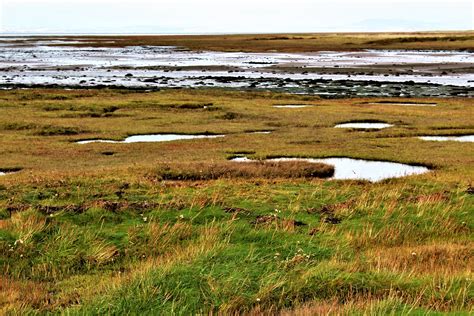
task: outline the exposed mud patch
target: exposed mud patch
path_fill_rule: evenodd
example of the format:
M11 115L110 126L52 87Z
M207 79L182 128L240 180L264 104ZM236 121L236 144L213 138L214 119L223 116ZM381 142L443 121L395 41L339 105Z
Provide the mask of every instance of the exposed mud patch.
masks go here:
M255 220L250 223L257 226L261 225L264 226L272 225L270 224L276 225L283 229L288 230L292 230L296 227L307 226L307 224L301 221L299 221L291 219L284 219L278 216L273 214L274 215L265 215L257 216Z

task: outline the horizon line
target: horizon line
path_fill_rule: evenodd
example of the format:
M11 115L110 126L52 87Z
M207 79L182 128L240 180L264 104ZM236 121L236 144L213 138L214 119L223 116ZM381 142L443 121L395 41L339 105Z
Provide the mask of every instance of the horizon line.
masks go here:
M313 31L291 32L181 32L165 32L161 33L149 32L151 33L143 32L131 32L129 33L125 32L121 33L109 32L37 32L0 32L0 36L42 36L46 35L51 36L63 36L67 35L76 36L179 36L181 35L186 36L215 35L262 35L285 34L317 34L321 33L326 34L333 34L342 33L346 34L367 33L441 33L445 32L458 33L474 32L474 29L465 29L461 30L458 29L454 30L391 30L385 31L381 30L367 31L351 31L347 30L339 31Z

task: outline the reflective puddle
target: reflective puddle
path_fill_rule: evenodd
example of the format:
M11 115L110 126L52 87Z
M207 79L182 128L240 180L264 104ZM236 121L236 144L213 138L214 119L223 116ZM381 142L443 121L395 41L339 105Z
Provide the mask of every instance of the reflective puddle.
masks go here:
M252 131L247 133L251 134L270 134L273 132L271 131Z
M364 129L382 129L390 127L394 126L393 125L385 123L342 123L344 124L339 124L334 127L337 128L345 128Z
M381 161L372 161L359 159L345 158L326 158L322 159L300 158L276 158L274 159L268 159L268 161L304 161L314 163L322 163L334 166L335 168L335 172L332 179L341 180L365 180L375 182L387 179L422 174L428 172L429 168L418 166L413 166L405 164ZM238 157L231 160L237 162L248 162L253 160L243 157Z
M407 106L426 107L434 107L438 105L435 103L424 103L406 102L400 102L402 103L396 102L374 102L368 104L375 105L390 105Z
M418 138L423 140L427 141L447 141L466 142L474 142L474 135L466 135L462 136L423 136Z
M151 134L149 135L136 135L128 137L122 141L118 141L102 139L98 139L84 140L75 142L79 144L98 143L129 143L152 142L166 142L180 140L200 139L207 138L218 138L226 136L224 135L194 135L172 134Z
M295 104L290 104L286 105L275 105L272 107L277 108L285 108L289 109L304 108L308 107L311 105Z

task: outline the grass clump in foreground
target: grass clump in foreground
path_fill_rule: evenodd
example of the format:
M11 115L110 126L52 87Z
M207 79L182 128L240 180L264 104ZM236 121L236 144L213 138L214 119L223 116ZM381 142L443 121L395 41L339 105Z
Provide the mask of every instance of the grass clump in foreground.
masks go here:
M166 165L158 167L157 177L162 180L206 180L226 178L228 179L237 178L245 178L249 179L256 178L330 178L334 173L334 167L329 165L311 163L302 161L286 162L270 162L263 161L259 162L253 162L239 163L233 162L180 164L178 165Z
M437 107L403 107L371 104L374 99L320 100L311 97L276 94L178 90L149 93L109 90L98 91L20 90L1 91L0 116L0 167L18 166L23 169L0 177L0 314L183 314L234 313L329 314L472 314L474 310L473 269L473 146L469 143L448 142L441 144L417 140L418 135L442 133L473 133L471 100L459 99L417 99L410 102L437 102ZM333 172L323 165L305 164L231 163L227 157L241 153L256 159L277 156L313 157L342 156L434 165L434 170L422 175L371 183L364 181L334 181L310 176L316 172ZM45 126L69 127L84 131L80 137L119 138L124 135L154 133L194 133L205 130L227 137L160 143L75 145L78 135L58 134L54 137L36 134ZM396 126L371 133L334 129L335 123L351 120L383 120ZM72 105L83 108L89 103L101 108L116 106L120 115L109 117L64 117ZM218 104L216 111L172 110L162 104L187 104ZM287 104L302 102L316 106L284 113L272 107L276 100ZM248 134L248 130L268 130L271 126L272 134ZM240 114L230 121L222 116L229 112ZM56 111L44 111L46 105L54 107ZM30 127L13 129L8 124ZM41 125L31 125L41 119Z

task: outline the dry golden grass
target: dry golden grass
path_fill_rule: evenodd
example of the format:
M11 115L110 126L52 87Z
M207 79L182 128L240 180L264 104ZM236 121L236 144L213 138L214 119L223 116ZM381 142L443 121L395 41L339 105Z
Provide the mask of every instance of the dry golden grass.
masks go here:
M39 282L13 280L4 276L0 276L0 314L5 315L9 313L20 314L23 308L38 308L47 304L50 296L46 284Z
M20 213L14 213L10 219L5 225L6 229L9 229L18 234L18 243L25 244L29 243L34 234L41 232L46 226L46 218L42 217L37 214L30 212L22 212Z
M366 259L362 265L368 265L376 271L388 271L394 273L400 273L412 275L442 275L446 276L463 275L467 277L472 277L474 266L474 242L467 242L463 244L445 244L441 243L428 245L419 245L395 247L374 248L369 250L365 253Z

